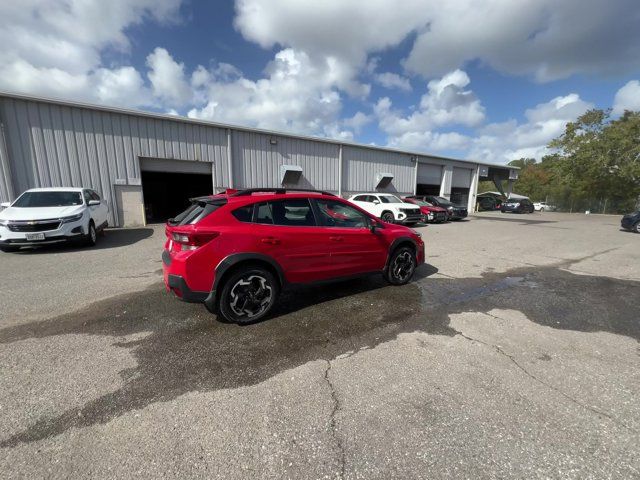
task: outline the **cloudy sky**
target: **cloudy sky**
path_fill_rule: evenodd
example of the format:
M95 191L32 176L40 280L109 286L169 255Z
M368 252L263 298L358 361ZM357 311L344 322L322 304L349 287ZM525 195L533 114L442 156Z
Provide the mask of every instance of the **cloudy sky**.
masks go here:
M562 133L565 124L590 108L612 108L615 116L627 109L640 110L640 7L637 0L398 0L238 0L234 1L164 0L23 0L0 1L0 90L50 96L95 103L185 115L191 117L397 147L443 155L505 163L518 157L541 157L549 140Z

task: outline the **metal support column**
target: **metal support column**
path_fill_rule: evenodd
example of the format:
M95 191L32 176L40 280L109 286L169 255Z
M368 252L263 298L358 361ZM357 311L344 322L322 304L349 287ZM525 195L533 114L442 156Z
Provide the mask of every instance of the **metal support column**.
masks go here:
M227 130L227 156L228 178L228 188L234 188L233 173L232 142L232 133L230 127Z
M342 190L343 184L342 186L343 176L343 145L341 144L339 145L338 158L338 196L342 197Z

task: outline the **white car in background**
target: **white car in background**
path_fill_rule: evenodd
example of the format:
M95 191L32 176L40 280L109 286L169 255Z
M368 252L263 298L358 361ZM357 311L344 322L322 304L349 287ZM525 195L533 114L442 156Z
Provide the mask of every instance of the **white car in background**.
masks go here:
M5 252L16 251L25 246L36 246L71 241L80 241L87 245L95 245L98 233L108 226L108 207L105 201L93 190L85 188L39 188L26 191L11 204L7 202L0 204L5 209L0 212L0 250Z
M545 212L543 211L555 211L556 207L545 202L536 202L533 204L534 206L535 211Z
M373 215L388 223L399 223L411 226L424 220L419 206L404 202L396 196L391 194L373 193L366 193L351 196L348 200Z

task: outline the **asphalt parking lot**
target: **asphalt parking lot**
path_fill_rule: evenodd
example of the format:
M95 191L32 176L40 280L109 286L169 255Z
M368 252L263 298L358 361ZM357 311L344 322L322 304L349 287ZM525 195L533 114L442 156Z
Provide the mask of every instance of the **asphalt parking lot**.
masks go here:
M382 478L640 478L640 420L640 235L619 231L619 217L546 213L527 215L483 213L462 222L421 228L427 247L427 261L410 285L392 288L376 277L287 292L272 319L245 327L218 322L200 305L181 303L164 292L161 282L162 227L109 231L96 248L85 250L64 248L0 255L2 306L0 310L0 470L3 478Z

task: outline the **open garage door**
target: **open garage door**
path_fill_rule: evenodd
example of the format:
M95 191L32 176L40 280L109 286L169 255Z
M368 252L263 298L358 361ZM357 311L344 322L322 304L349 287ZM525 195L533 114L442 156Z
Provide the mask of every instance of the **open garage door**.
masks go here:
M185 210L189 203L189 198L206 195L211 195L213 191L212 168L213 163L158 159L141 159L141 175L146 223L154 223L163 222Z
M442 177L442 166L438 165L433 165L420 163L418 166L417 179L417 186L416 191L418 195L440 195L440 188Z
M452 202L461 205L468 205L471 184L472 180L473 170L465 168L454 167L453 169L451 195L450 198Z

